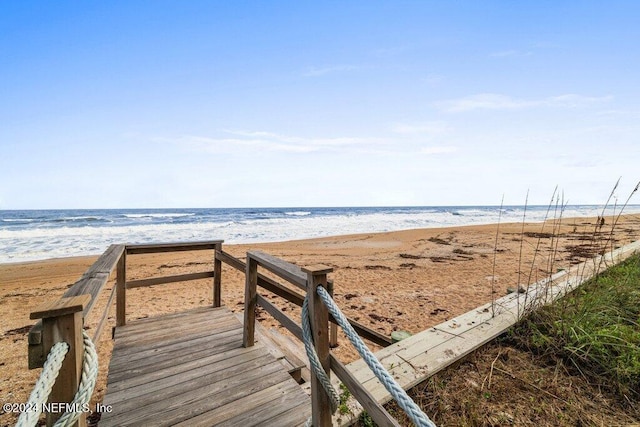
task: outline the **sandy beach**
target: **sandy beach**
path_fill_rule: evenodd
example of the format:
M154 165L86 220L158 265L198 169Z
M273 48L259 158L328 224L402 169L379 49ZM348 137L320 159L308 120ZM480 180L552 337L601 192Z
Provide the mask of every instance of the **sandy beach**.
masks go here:
M521 223L412 230L249 245L225 245L224 250L242 259L249 249L259 249L299 265L324 264L334 268L335 300L347 315L386 335L395 330L404 330L415 333L504 295L508 288L535 282L554 272L592 256L605 248L616 247L640 239L640 215L626 215L612 228L613 218L606 218L604 226L596 228L596 218L563 219L559 225L553 221L542 223ZM2 306L0 321L0 399L1 403L25 403L39 372L27 370L27 334L34 322L29 319L31 309L46 300L60 297L94 261L96 257L70 258L0 265L0 299ZM128 291L127 319L131 320L194 307L211 304L211 280L162 285ZM128 260L128 278L133 279L200 271L210 268L212 257L211 251L132 256ZM224 265L222 279L222 302L235 311L243 310L244 275ZM111 347L110 332L104 332L99 347L101 371L93 401L100 401L103 396ZM340 335L340 345L335 352L347 363L356 357L349 343ZM273 302L298 319L298 308L278 298L272 298ZM99 301L87 322L90 330L94 328L105 302ZM1 413L0 425L13 425L16 415ZM275 327L278 323L263 312L259 317L265 326ZM108 330L115 324L113 307ZM108 286L113 286L113 277Z

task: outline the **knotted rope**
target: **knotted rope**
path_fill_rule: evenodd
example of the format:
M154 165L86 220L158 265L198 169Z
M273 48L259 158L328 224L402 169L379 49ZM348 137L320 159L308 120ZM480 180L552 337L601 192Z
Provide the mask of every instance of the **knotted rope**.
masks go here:
M59 342L52 347L43 366L41 374L27 402L26 407L33 410L22 412L17 421L16 427L31 427L35 426L58 375L64 359L69 349L69 345L64 342ZM98 371L98 359L94 344L83 329L83 337L84 349L81 379L78 390L69 406L81 410L77 412L66 412L55 422L54 427L69 426L76 422L82 413L81 409L88 406L96 383Z
M378 379L406 413L415 425L421 427L437 427L427 416L406 393L404 389L398 384L366 346L359 336L335 303L328 292L323 287L317 286L317 293L333 317L341 327L362 358ZM325 389L329 388L331 392L327 391L332 401L332 411L336 412L333 404L334 398L337 394L332 386L328 377L322 368L312 345L312 336L310 330L308 314L308 295L304 301L302 313L303 335L305 346L311 367ZM315 357L317 363L311 361ZM310 419L306 425L310 426Z

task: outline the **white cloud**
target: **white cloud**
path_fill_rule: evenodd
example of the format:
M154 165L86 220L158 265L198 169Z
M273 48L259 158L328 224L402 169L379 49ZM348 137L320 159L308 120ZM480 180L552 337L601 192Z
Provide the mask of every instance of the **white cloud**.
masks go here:
M415 124L401 123L397 123L392 126L392 131L396 133L403 134L421 134L438 135L443 134L451 130L450 126L446 123L441 121L430 121L423 123Z
M170 140L178 145L200 151L219 153L227 153L240 152L249 150L256 151L286 152L295 153L304 153L322 151L332 151L353 150L352 146L364 145L368 147L379 144L381 142L373 138L340 137L328 138L309 138L279 134L270 132L237 130L224 130L223 132L233 136L220 138L191 135L186 135Z
M505 95L490 93L483 93L462 98L437 102L436 107L443 111L455 113L477 110L511 110L538 107L567 108L572 108L587 107L607 102L611 100L612 96L596 97L592 97L575 94L566 94L540 99L519 99Z
M422 81L426 83L428 85L432 87L438 87L445 80L444 76L437 74L435 74L431 73L422 78Z
M458 151L458 147L448 146L434 146L430 147L423 147L420 151L421 154L430 155L446 154L451 153Z
M532 55L532 52L530 51L508 50L504 50L506 51L500 51L494 52L489 54L490 57L500 58L509 57L523 57Z
M343 64L341 65L337 65L318 67L309 67L303 74L303 76L308 77L315 77L322 76L328 74L340 72L344 72L353 71L362 68L362 67L354 65Z

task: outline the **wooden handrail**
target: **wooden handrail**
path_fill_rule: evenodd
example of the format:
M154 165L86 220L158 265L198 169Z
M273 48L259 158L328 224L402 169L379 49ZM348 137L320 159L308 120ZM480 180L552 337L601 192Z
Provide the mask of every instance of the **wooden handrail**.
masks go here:
M300 267L268 254L261 251L249 251L247 254L247 259L251 258L259 262L260 265L275 274L304 290L306 290L307 280L306 276Z
M224 240L210 240L212 241L189 242L160 243L152 244L127 244L126 247L127 254L143 254L156 253L171 252L186 251L207 250L216 249L218 245L222 244Z
M117 305L116 326L122 326L126 324L126 290L141 287L203 279L208 278L213 278L212 292L213 296L213 306L218 308L221 304L221 261L215 256L215 252L221 252L223 240L209 240L211 241L162 243L148 244L127 244L118 269L117 297L116 307ZM200 250L214 250L213 262L214 266L213 270L169 276L156 277L126 281L126 259L128 255L148 254L187 251L198 251Z
M332 354L330 354L331 368L342 382L348 389L354 397L363 407L371 417L378 427L400 427L399 423L393 419L377 400L372 396L346 367L343 363Z
M87 317L91 311L100 293L108 281L111 274L117 265L119 260L123 255L125 251L125 245L114 245L109 246L105 252L94 262L78 281L63 294L62 298L68 298L83 295L90 295L90 299L84 307L82 314L83 318ZM31 329L29 333L28 340L29 345L28 352L28 363L29 369L41 368L48 355L44 352L42 335L43 331L42 321L38 321ZM99 338L99 334L95 334L93 338ZM109 310L109 305L106 306L105 312ZM103 329L100 325L99 332Z
M243 343L245 347L254 345L255 309L257 305L261 306L297 338L304 342L302 329L299 325L269 301L257 292L258 283L267 289L274 288L289 301L303 297L271 279L260 280L262 276L258 273L258 267L264 267L280 277L292 282L300 282L300 273L306 275L305 286L309 300L309 314L312 324L313 343L320 362L328 376L331 369L347 387L354 397L367 411L378 425L385 427L399 427L398 423L330 351L329 346L329 321L332 320L327 308L317 294L316 288L321 285L332 295L333 283L327 280L327 273L331 272L332 268L320 265L302 268L296 266L285 261L259 251L248 251L246 264L230 255L217 250L215 257L230 263L237 268L245 264L245 301ZM311 382L312 414L313 425L322 426L331 426L331 421L329 397L321 385L314 371L312 369Z
M293 290L286 287L274 280L259 273L258 274L257 285L271 292L300 307L301 307L304 299L303 295ZM374 343L383 347L387 347L393 343L391 338L380 333L351 318L348 318L349 323L351 324L360 336ZM246 263L230 254L223 251L216 251L216 258L230 266L244 273L246 267ZM331 315L329 320L333 325L338 325ZM332 280L328 280L328 284L332 284Z
M171 276L157 277L145 279L129 281L125 284L127 289L131 289L140 287L144 287L178 282L188 281L214 277L214 271L206 271L202 272L190 273Z

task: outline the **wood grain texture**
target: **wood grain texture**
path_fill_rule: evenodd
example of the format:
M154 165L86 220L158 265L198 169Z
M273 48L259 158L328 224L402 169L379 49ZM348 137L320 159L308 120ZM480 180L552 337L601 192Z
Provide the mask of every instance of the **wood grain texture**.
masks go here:
M214 277L214 271L207 271L205 272L188 273L184 274L171 276L157 277L145 279L136 280L127 282L126 287L127 289L131 289L141 287L152 286L161 284L165 284L179 282L188 281Z
M130 321L126 326L116 328L114 349L109 369L107 391L103 403L112 405L113 413L102 413L100 427L136 425L187 425L191 426L238 425L302 425L310 414L310 399L261 342L249 348L243 347L243 325L225 306L217 308L209 307L153 318ZM288 424L280 424L280 420L286 420Z
M261 251L247 251L247 259L255 259L261 266L282 278L306 291L307 281L307 276L300 267Z
M217 246L225 241L221 240L213 240L211 241L189 242L163 243L157 244L126 244L126 250L127 254L144 254L155 253L202 250L211 250L216 249Z

